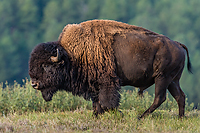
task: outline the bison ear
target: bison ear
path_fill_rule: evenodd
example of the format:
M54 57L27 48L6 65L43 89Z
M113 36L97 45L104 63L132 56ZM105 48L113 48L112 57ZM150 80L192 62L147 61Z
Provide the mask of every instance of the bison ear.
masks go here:
M51 57L51 61L54 62L59 62L61 60L61 56L59 50L57 48L57 56L56 57L52 56Z

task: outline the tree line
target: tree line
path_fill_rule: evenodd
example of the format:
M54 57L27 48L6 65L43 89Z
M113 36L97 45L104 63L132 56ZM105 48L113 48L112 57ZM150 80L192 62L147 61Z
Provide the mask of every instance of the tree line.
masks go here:
M79 23L83 21L95 19L108 19L115 20L143 27L153 31L167 36L173 40L179 41L188 47L193 67L193 75L190 75L185 68L181 81L181 85L188 98L188 102L194 102L196 106L200 100L200 88L199 90L200 82L200 63L199 59L200 55L200 0L175 0L120 0L116 1L112 0L33 0L1 0L0 3L0 48L0 82L6 82L11 83L15 80L21 84L23 78L28 77L28 62L30 53L34 46L41 42L56 41L65 24L74 23ZM150 93L155 89L149 89Z

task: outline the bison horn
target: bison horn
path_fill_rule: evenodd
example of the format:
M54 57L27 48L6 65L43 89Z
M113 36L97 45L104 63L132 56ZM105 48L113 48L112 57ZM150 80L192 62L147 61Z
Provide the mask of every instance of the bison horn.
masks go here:
M57 48L57 56L56 57L52 56L51 57L51 61L54 62L59 62L61 58L59 50Z

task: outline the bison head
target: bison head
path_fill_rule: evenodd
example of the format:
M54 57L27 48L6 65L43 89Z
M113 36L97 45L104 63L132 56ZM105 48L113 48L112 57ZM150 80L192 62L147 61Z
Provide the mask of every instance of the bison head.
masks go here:
M33 50L30 57L29 64L29 74L31 78L32 82L32 84L31 84L34 89L40 90L45 101L51 101L54 93L64 88L65 74L65 65L66 61L64 59L62 49L58 44L58 42L51 42L47 43L43 43L36 46Z

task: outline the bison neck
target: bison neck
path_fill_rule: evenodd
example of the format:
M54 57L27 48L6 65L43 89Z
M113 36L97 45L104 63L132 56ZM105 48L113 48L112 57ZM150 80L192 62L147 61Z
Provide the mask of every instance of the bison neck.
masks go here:
M66 91L72 92L73 95L82 96L87 100L91 99L90 98L89 91L88 93L89 88L88 90L87 76L85 76L81 67L78 66L80 65L74 64L72 63L69 68L71 69L67 71L69 72L68 73L67 76L66 81L68 85L66 85L67 87Z

